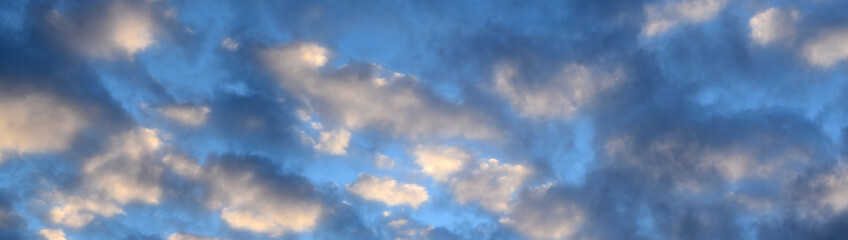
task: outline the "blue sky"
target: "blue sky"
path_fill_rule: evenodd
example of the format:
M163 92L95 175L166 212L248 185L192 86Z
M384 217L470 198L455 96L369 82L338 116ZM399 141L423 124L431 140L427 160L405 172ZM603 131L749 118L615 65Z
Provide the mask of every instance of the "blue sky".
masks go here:
M848 72L848 5L843 1L714 0L556 1L110 1L17 0L0 3L0 224L0 239L555 239L839 239L848 230L848 184L845 77Z

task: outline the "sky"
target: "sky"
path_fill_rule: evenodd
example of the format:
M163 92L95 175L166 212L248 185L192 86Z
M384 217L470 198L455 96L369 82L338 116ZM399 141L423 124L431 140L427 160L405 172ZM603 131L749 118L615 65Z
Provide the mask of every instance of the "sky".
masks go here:
M848 235L848 84L848 0L630 0L351 1L43 0L9 0L0 2L0 239L157 239L161 240L266 239L838 239Z

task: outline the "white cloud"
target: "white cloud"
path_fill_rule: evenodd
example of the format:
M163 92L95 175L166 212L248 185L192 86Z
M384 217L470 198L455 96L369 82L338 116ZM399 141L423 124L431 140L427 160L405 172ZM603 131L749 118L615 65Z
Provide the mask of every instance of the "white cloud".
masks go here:
M836 30L826 31L807 41L804 45L803 49L803 53L806 59L810 64L821 67L829 67L848 58L848 29L840 29Z
M354 183L346 186L347 190L356 195L366 200L382 202L390 206L407 205L416 208L429 199L426 189L420 185L400 183L389 177L385 177L381 178L365 174L360 174Z
M494 158L474 165L471 154L461 148L450 146L418 146L413 150L413 154L416 158L415 162L422 167L422 172L436 180L447 185L458 203L464 204L471 201L480 202L481 206L490 211L497 212L502 212L506 210L514 192L533 174L530 168L517 164L503 164Z
M168 154L163 157L163 163L170 167L178 174L185 177L192 179L196 179L202 176L203 170L201 166L197 164L194 160L187 157L175 154Z
M207 185L208 189L207 207L221 210L221 219L232 228L250 231L276 237L287 233L308 231L315 227L319 218L324 210L320 202L307 196L302 196L305 190L300 186L282 186L268 177L258 175L250 169L238 168L220 163L213 163L205 167L200 174L196 173L199 166L192 160L182 157L171 157L165 162L170 166L180 175Z
M348 130L343 129L339 129L334 131L322 131L320 134L318 143L313 146L316 150L334 155L345 155L347 147L348 147L351 134Z
M162 171L156 153L162 143L154 130L138 128L112 137L109 141L110 144L105 151L86 160L82 167L82 187L80 195L67 195L56 192L50 194L50 198L55 205L50 211L50 218L53 222L76 228L82 227L89 223L96 215L107 217L123 213L119 205L131 203L158 204L163 193L158 181Z
M393 218L389 218L387 216L383 216L388 218L384 220L387 221L386 224L389 228L384 229L388 236L388 239L432 239L430 234L434 227L429 225L423 224L420 222L403 217Z
M178 105L170 106L157 109L158 112L169 119L183 125L193 127L197 127L205 123L208 115L211 111L208 107L200 106Z
M398 220L393 220L388 223L389 226L396 228L398 228L402 226L407 224L409 222L405 219L396 219Z
M43 229L39 231L38 235L42 237L45 240L65 240L67 239L64 232L60 229Z
M170 235L167 239L168 240L224 240L220 238L216 238L206 237L202 236L188 233L175 233Z
M73 144L73 139L80 130L88 125L88 121L84 115L69 105L49 95L38 93L28 93L24 96L10 96L6 97L0 96L0 161L3 160L3 152L18 154L54 152L67 150Z
M422 167L421 172L432 177L438 181L447 181L451 175L462 170L467 162L471 161L472 156L465 150L457 147L447 146L417 146L413 151L412 155L416 157L415 163Z
M848 185L848 168L844 165L839 165L832 172L818 176L812 182L813 187L818 188L823 190L822 194L817 200L818 206L823 206L827 209L813 209L816 211L820 211L830 213L840 213L848 209L848 188L844 187Z
M96 6L91 8L96 14L84 15L70 15L83 17L79 19L72 19L55 10L48 20L52 25L53 29L59 38L81 52L91 57L104 58L112 58L116 56L131 57L136 53L146 49L155 43L157 31L159 27L154 15L153 1L140 1L136 2L122 1L110 1L107 6Z
M523 117L542 118L571 117L581 107L589 102L600 92L617 84L622 78L622 74L617 72L610 74L602 74L583 65L571 64L564 66L562 72L554 79L538 86L530 86L522 83L526 82L521 76L519 69L513 64L506 62L500 62L494 66L494 77L495 91L510 102L512 107Z
M491 211L500 212L506 211L513 192L531 175L531 170L521 165L507 164L500 164L496 159L489 159L488 162L481 162L477 168L471 171L469 175L462 178L454 179L451 185L452 191L458 202L463 203L470 201L479 201L483 207Z
M799 17L799 12L793 9L785 10L774 8L770 8L758 12L750 19L749 24L751 31L751 37L754 42L760 45L765 45L778 40L792 37L795 33L794 25Z
M513 227L521 233L528 237L535 239L569 239L579 228L584 221L584 217L582 211L575 205L565 200L549 194L550 185L544 185L528 192L522 195L515 205L510 206L508 216L499 220L503 224Z
M129 55L131 55L148 47L154 42L154 24L149 13L140 11L135 7L117 3L112 10L114 15L112 19L111 34L110 39L114 44L118 46Z
M94 190L122 204L133 202L138 202L150 204L158 204L162 194L162 190L158 185L158 178L162 170L157 164L159 159L155 153L162 144L155 130L138 128L116 137L112 138L110 149L106 152L87 160L83 168L86 185L89 189Z
M375 157L375 164L377 168L384 169L389 169L394 168L395 164L395 161L391 158L381 153L377 153Z
M221 46L226 49L232 51L237 50L239 46L239 43L231 38L227 37L229 38L225 38L221 43Z
M646 7L644 11L647 17L647 21L643 26L642 33L647 36L652 36L663 33L675 26L682 24L690 24L706 22L714 18L727 4L729 0L682 0L678 1L670 1L660 5L650 5Z
M384 71L377 64L349 64L337 69L325 71L318 70L328 62L330 53L327 49L311 43L298 43L265 50L262 54L264 64L277 78L281 87L304 100L321 115L324 123L335 123L353 131L365 127L375 127L387 130L392 133L416 138L429 137L446 137L489 138L497 135L482 116L460 106L441 100L432 93L421 87L413 77L401 74L390 74L381 81L376 81Z
M118 214L124 214L124 211L116 204L112 202L93 198L84 198L76 196L65 196L59 193L53 193L51 197L53 202L59 202L60 206L52 207L48 215L51 222L74 228L80 228L86 225L93 220L96 215L107 217L111 217Z

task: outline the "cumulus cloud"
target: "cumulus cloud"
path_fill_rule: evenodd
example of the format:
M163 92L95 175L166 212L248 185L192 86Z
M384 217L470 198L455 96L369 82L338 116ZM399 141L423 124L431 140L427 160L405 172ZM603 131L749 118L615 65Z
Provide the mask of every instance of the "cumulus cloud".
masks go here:
M509 101L511 105L521 116L535 118L571 117L582 106L591 101L596 94L617 84L623 77L621 73L602 73L597 70L578 64L569 64L563 67L562 72L553 79L537 86L528 84L521 74L520 70L513 64L506 62L500 62L494 66L494 77L495 91Z
M45 240L65 240L67 239L64 232L60 229L43 229L38 232L38 234Z
M314 196L314 191L311 185L305 180L295 176L284 176L273 173L273 169L266 166L259 160L249 158L236 163L236 156L225 156L220 159L213 159L203 167L202 173L198 174L195 170L201 168L197 163L187 158L172 158L168 161L170 166L180 175L196 181L205 185L207 194L206 205L212 209L219 209L221 213L221 219L232 228L264 234L273 237L288 233L294 233L312 230L317 226L319 218L324 211L324 207Z
M834 65L848 58L848 29L837 29L824 31L806 41L803 47L803 54L807 61L809 63L815 66L824 67L826 68Z
M166 239L169 240L224 240L220 238L215 238L202 236L188 233L173 233Z
M51 209L49 214L51 221L71 227L78 228L85 226L97 215L108 217L123 213L120 205L131 203L158 204L163 193L159 183L162 168L158 165L159 161L157 151L162 143L154 130L141 128L137 128L112 137L106 150L86 160L81 171L83 184L80 195L70 195L58 192L48 194L50 199L56 206Z
M377 153L374 158L375 164L376 167L382 169L389 169L394 168L395 164L395 160L381 153Z
M486 162L481 162L478 167L472 170L467 176L452 180L451 184L452 192L458 202L463 203L471 201L479 201L483 207L491 211L498 212L506 211L513 194L524 182L531 174L531 170L521 165L509 164L503 164L494 159L490 159Z
M456 200L463 204L472 201L478 201L485 209L495 212L501 212L505 211L514 191L518 189L532 173L530 169L524 166L516 164L503 164L494 158L484 162L480 162L475 166L471 155L464 149L452 146L417 146L412 153L416 158L415 162L422 167L422 172L449 186Z
M261 53L264 64L277 78L282 88L300 97L314 107L319 114L330 119L336 123L353 130L368 127L383 129L395 134L418 138L429 136L434 137L463 137L476 139L493 137L497 134L485 118L470 109L440 99L417 83L413 77L401 74L391 74L381 78L382 68L375 64L350 63L334 70L320 71L330 57L330 51L313 43L295 43L268 49Z
M206 122L208 114L212 111L207 107L202 106L180 105L176 105L172 106L168 106L156 109L158 112L172 121L176 122L183 125L193 127L197 127L202 125Z
M844 213L848 210L848 191L845 187L848 182L848 167L843 164L839 164L835 167L825 171L800 178L797 185L793 190L799 201L799 209L805 216L820 220Z
M427 201L429 197L425 188L417 184L400 183L389 177L377 177L366 174L360 174L355 182L346 186L347 190L356 195L366 200L374 201L378 201L390 206L408 205L414 208L418 208L423 203Z
M70 105L47 94L34 92L23 96L0 96L0 162L3 158L4 152L18 154L53 152L66 150L70 147L75 136L81 129L88 125L87 116Z
M384 223L389 227L386 230L390 239L442 239L440 238L434 238L431 235L431 231L435 230L433 226L429 226L413 220L410 220L402 216L400 217L390 218L384 219L388 222Z
M348 154L346 150L349 144L351 133L347 130L343 129L339 129L334 131L322 131L320 134L318 143L313 146L316 150L334 155L343 155Z
M566 199L562 199L555 194L549 192L551 185L544 185L524 193L521 197L510 209L507 217L499 219L500 223L510 226L514 228L526 236L536 239L568 239L577 232L585 220L584 214L578 206L570 202Z
M795 22L798 21L800 13L794 9L787 9L769 8L769 9L758 11L749 21L749 26L751 29L751 37L754 42L760 45L765 45L779 40L793 37L795 33Z
M225 38L221 43L221 46L226 49L230 51L233 51L238 49L239 45L239 43L235 40L231 38L227 37L229 38Z
M727 4L729 0L683 0L679 1L669 1L661 4L657 4L646 6L644 10L647 20L642 29L643 34L650 37L659 34L661 34L678 25L700 23L708 21L714 18Z
M47 20L51 28L61 40L80 52L88 56L100 58L131 57L136 53L144 50L156 42L156 36L160 28L160 20L156 17L163 17L165 12L155 7L155 1L110 1L93 7L89 6L97 14L85 15L86 11L78 12L71 12L53 11Z
M422 167L421 172L439 181L447 181L451 175L462 170L467 162L472 161L472 155L462 148L451 146L442 146L438 145L434 146L430 146L420 145L421 146L416 146L412 153L415 158L415 163Z

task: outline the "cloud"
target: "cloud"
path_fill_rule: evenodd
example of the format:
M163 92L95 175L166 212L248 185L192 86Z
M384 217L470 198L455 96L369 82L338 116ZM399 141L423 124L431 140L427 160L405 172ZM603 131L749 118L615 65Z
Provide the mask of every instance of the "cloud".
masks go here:
M85 198L77 196L66 196L59 193L53 193L51 197L52 202L57 202L60 206L53 207L49 212L49 218L51 222L74 228L80 228L86 225L94 219L95 215L99 215L107 218L119 214L124 214L124 211L116 204L110 201L93 198Z
M578 64L569 64L563 67L562 72L547 82L535 85L527 84L527 80L522 77L520 70L513 64L506 62L501 62L494 66L494 77L495 91L508 100L512 107L523 117L538 118L569 118L584 105L593 100L596 94L619 83L623 77L621 73L602 73L597 70Z
M166 239L169 240L224 240L220 238L214 238L197 235L188 233L173 233Z
M391 169L395 167L396 163L393 159L381 153L376 153L375 158L374 156L375 165L377 168L382 169Z
M759 11L750 19L749 24L751 31L750 35L753 41L760 45L765 45L783 39L794 37L795 31L795 24L798 20L800 15L798 11L794 9L786 9L771 8Z
M157 152L162 143L154 130L138 128L110 137L108 147L102 152L85 160L81 170L83 184L80 195L72 195L56 192L47 194L50 199L56 206L51 209L49 214L51 221L75 228L83 227L91 221L97 215L108 217L124 213L120 206L129 203L158 204L163 194L163 190L159 185L159 178L162 172Z
M509 208L508 217L502 218L498 222L514 228L526 236L535 239L570 239L579 229L585 220L584 214L579 206L559 197L556 193L549 193L550 185L544 185L523 193L517 202Z
M480 202L485 209L495 212L501 212L505 211L514 191L518 189L532 174L531 170L524 166L516 164L503 164L494 158L474 165L471 154L464 149L453 146L437 146L417 146L412 153L416 158L415 162L422 167L421 172L448 186L456 200L462 204L472 201Z
M179 105L175 105L173 106L169 106L158 108L157 111L158 112L169 119L183 125L191 127L197 127L202 125L207 121L207 117L211 110L207 107L203 106Z
M239 45L239 43L235 40L229 37L222 40L221 45L224 48L230 51L234 51L238 49Z
M490 159L486 162L480 162L478 168L472 170L467 176L452 180L451 185L451 191L459 203L463 204L470 201L479 201L484 208L494 212L502 212L507 210L508 204L512 198L512 194L518 189L532 173L531 170L521 165L509 164L502 164L494 159Z
M426 189L420 185L404 183L400 183L389 177L377 177L366 174L360 174L355 182L346 186L347 190L356 195L366 200L374 201L378 201L390 206L408 205L414 208L418 208L423 203L429 199Z
M840 62L848 57L848 29L838 29L834 30L827 30L820 33L806 41L803 47L803 54L807 61L809 63L815 66L827 68L832 66Z
M462 148L450 146L429 146L419 145L421 146L416 146L412 153L415 158L415 163L422 167L421 172L439 181L447 181L451 175L462 170L463 170L465 164L472 160L472 155Z
M11 195L7 195L8 189L3 189L0 193L0 238L5 239L23 239L29 233L25 230L29 229L24 218L13 209L12 205L14 200Z
M53 96L44 93L32 92L24 96L4 95L6 97L0 97L0 162L4 159L3 152L17 154L56 152L66 150L72 145L75 135L89 124L88 118L80 111L76 110L73 106L63 102Z
M111 1L107 2L97 2L92 6L84 6L90 9L82 10L71 8L69 12L54 10L46 19L50 30L67 45L80 52L90 57L111 59L117 57L123 57L130 58L136 53L144 50L154 44L160 31L165 12L155 6L154 1L142 1L138 2L124 1Z
M348 154L346 150L348 146L351 135L351 133L344 129L339 129L334 131L322 131L320 134L318 143L314 145L314 149L316 150L334 155L343 155Z
M43 239L48 240L66 240L65 233L60 229L43 229L38 232L38 233Z
M683 0L679 1L669 1L662 4L648 5L644 10L647 20L642 29L642 34L650 37L656 35L661 34L678 25L685 24L692 24L705 22L714 18L727 4L729 0Z
M202 175L192 170L201 167L185 158L172 158L168 161L170 166L174 168L177 173L204 185L207 193L206 202L207 207L213 209L221 209L221 219L232 228L259 233L274 237L284 234L308 231L316 227L325 207L315 197L315 192L309 182L296 176L279 175L273 172L274 167L268 166L263 160L250 157L242 159L236 156L227 155L212 159L203 167Z
M368 127L375 127L395 134L413 138L432 137L463 137L477 139L494 137L497 133L485 118L469 109L442 100L421 86L414 77L385 71L379 65L351 62L338 69L319 71L330 58L330 51L313 43L292 43L286 45L265 50L261 54L262 62L276 77L282 88L300 98L315 109L325 119L352 130Z

